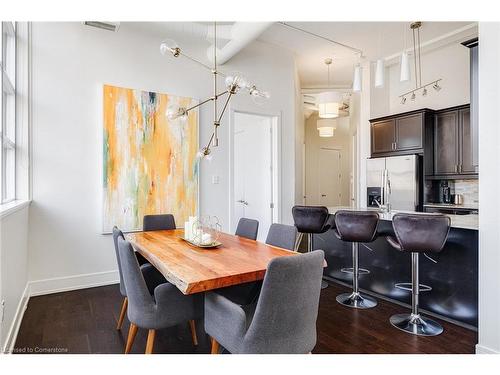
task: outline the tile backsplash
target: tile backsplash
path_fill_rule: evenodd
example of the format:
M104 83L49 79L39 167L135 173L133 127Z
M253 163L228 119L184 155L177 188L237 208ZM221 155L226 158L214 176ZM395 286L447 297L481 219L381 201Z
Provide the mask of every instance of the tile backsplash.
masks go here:
M463 205L470 207L477 207L479 202L479 193L478 179L471 180L457 180L453 181L450 185L452 194L463 194Z

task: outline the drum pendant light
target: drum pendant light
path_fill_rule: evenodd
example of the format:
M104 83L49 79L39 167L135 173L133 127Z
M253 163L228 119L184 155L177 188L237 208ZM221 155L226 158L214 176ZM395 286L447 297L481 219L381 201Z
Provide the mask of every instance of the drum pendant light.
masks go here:
M319 115L320 118L335 118L339 116L340 97L339 93L328 91L319 94L317 100ZM330 88L330 66L332 63L332 58L328 58L324 60L328 70L328 83L327 87Z

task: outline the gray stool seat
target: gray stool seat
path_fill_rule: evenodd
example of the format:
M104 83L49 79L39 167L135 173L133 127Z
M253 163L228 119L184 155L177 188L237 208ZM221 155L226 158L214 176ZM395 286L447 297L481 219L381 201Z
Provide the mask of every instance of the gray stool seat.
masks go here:
M294 220L294 224L298 232L297 238L294 249L297 252L304 235L307 235L307 252L311 252L314 248L313 243L313 234L319 234L324 233L333 227L333 219L329 212L327 207L321 206L301 206L297 205L292 208L292 215ZM322 281L322 289L328 288L328 284L326 281Z
M369 271L364 269L359 268L359 243L368 243L374 241L377 235L377 231L379 219L378 214L374 212L341 210L336 212L335 217L335 225L334 232L337 238L343 241L352 243L352 255L353 267L341 269L345 272L353 273L353 285L352 292L348 293L342 293L336 297L337 302L348 307L360 309L365 309L375 307L378 302L373 298L366 295L362 295L359 291L359 275L363 273L369 273Z
M436 253L442 251L447 239L449 233L451 221L449 217L439 214L406 214L398 213L393 218L393 224L394 232L396 237L390 236L386 237L389 244L397 250L411 253L411 257L412 279L411 288L406 287L406 283L400 283L395 286L401 289L410 290L412 294L412 309L410 314L399 314L393 315L390 319L391 324L395 327L408 333L421 336L433 336L438 335L443 332L442 326L437 322L429 318L420 315L419 310L419 296L421 291L430 291L431 287L419 284L419 253L432 252Z

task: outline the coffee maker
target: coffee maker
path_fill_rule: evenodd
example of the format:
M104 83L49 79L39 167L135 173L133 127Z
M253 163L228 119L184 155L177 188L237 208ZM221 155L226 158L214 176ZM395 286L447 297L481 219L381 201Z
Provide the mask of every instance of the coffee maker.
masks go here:
M449 186L448 181L444 180L440 182L440 201L443 203L449 204L453 202L452 201L451 190Z

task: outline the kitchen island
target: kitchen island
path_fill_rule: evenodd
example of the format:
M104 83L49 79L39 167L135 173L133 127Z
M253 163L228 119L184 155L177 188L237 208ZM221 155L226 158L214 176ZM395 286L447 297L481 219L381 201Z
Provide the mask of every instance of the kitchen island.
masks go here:
M478 305L478 215L448 215L451 219L451 228L447 241L442 252L429 254L430 259L425 256L420 256L420 283L431 286L431 291L421 293L420 304L422 311L472 329L477 329ZM387 243L385 236L394 234L392 226L392 218L397 211L389 213L379 213L380 219L378 230L378 238L373 242L359 247L359 263L361 268L369 269L370 273L360 275L359 281L360 289L379 298L383 298L409 307L411 302L411 293L395 288L396 283L411 281L410 254L397 251ZM350 285L352 281L352 274L341 272L344 267L352 267L351 244L340 241L330 230L324 233L313 235L313 248L324 250L328 265L324 272L325 278L332 281ZM328 209L332 215L340 209L355 210L347 207L333 207Z

